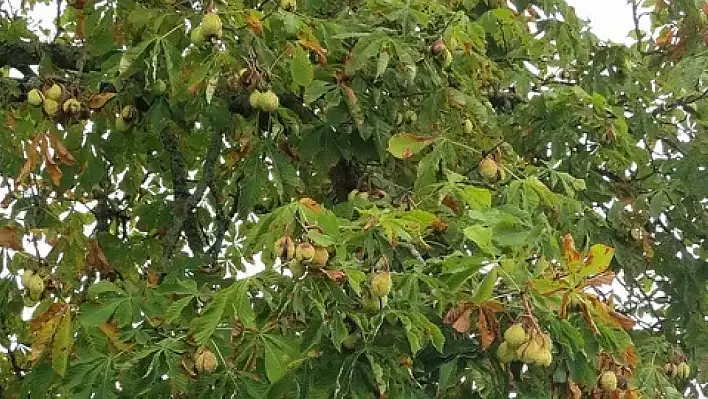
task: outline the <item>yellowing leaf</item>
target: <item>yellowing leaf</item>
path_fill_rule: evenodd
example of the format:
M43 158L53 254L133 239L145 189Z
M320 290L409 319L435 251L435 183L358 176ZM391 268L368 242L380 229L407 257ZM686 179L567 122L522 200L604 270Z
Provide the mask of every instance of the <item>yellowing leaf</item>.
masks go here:
M246 22L249 28L255 35L259 36L263 36L263 24L257 13L252 12L247 15Z
M574 240L571 234L566 234L562 239L562 248L563 258L566 264L569 268L574 269L574 265L581 260L581 254L576 250Z
M72 346L72 332L71 313L67 306L60 318L57 329L54 335L51 354L52 358L52 367L57 374L64 376L66 372L69 356Z
M36 361L40 359L47 349L52 343L58 328L63 319L65 313L69 311L69 305L58 303L53 303L47 310L36 317L30 323L30 331L32 335L31 356L32 361Z
M615 249L601 244L596 244L591 247L585 259L585 265L582 270L582 274L585 276L592 276L602 272L608 268L615 253Z
M390 138L388 145L388 151L395 157L401 159L406 159L411 157L420 152L435 141L434 137L417 136L410 133L399 133Z

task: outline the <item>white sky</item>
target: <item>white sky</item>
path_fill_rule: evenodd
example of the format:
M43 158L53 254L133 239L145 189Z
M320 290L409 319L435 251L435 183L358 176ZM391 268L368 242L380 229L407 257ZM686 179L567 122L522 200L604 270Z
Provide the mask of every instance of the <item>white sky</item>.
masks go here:
M569 4L575 8L578 15L582 18L591 21L592 30L599 38L616 42L621 42L625 43L631 41L628 37L629 32L634 28L631 7L626 0L567 0ZM642 26L646 28L648 25L648 17L644 17Z

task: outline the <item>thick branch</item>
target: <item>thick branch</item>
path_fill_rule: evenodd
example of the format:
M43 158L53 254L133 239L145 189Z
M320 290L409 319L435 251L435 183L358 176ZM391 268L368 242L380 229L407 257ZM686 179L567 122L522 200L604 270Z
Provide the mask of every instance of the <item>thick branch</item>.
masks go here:
M190 195L188 191L186 170L178 147L177 136L169 129L163 129L162 134L163 145L171 158L170 164L176 199L175 218L164 240L165 245L161 264L164 265L171 256L175 248L180 232L184 230L187 236L189 245L193 252L198 253L203 252L203 244L196 219L193 210L201 200L207 187L213 182L215 169L223 143L221 130L216 129L212 132L210 145L204 160L202 177L197 186L194 193Z
M208 251L211 258L212 264L216 264L220 252L222 248L223 241L231 221L236 214L238 209L238 195L233 195L233 202L229 211L227 213L224 207L225 203L219 203L220 201L221 195L215 183L212 181L209 186L210 191L214 197L216 212L216 230L214 234L214 240Z
M54 65L62 69L77 70L94 70L97 64L85 56L84 48L53 43L31 42L17 42L15 43L0 43L0 67L9 66L20 70L30 65L38 65L43 56L48 56Z

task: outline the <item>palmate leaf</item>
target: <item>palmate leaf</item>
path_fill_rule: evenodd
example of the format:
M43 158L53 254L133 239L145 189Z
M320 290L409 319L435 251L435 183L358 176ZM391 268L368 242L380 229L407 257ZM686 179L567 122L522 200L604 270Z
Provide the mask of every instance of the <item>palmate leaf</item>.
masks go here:
M0 396L12 398L217 397L272 398L397 398L598 396L598 374L612 369L629 378L612 396L676 397L696 382L665 375L663 365L685 361L699 381L706 373L705 293L706 168L706 8L701 1L648 2L638 17L652 20L657 32L636 31L628 44L605 42L573 9L575 1L441 1L103 2L72 0L50 18L54 34L47 36L40 2L29 1L0 16L0 250L0 367ZM528 335L550 334L552 365L502 363L496 354L508 326L520 322ZM380 271L392 272L391 288L374 276Z

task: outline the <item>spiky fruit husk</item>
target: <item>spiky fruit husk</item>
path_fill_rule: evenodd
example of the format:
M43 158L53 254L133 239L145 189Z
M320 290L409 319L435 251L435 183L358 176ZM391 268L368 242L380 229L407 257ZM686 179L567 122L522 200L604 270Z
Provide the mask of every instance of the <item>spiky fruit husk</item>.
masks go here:
M43 102L43 108L46 114L51 117L54 117L57 113L59 109L59 105L58 102L50 98L46 97L44 101Z
M516 349L527 340L527 335L522 325L517 323L509 327L504 333L504 339L508 344L512 348Z
M279 106L279 99L277 95L272 91L268 90L267 92L263 93L260 102L261 107L264 111L269 112L273 112L277 110Z
M23 287L28 288L32 277L35 273L31 270L25 270L21 278L21 282Z
M161 95L165 93L167 86L164 80L160 79L159 79L152 83L151 90L154 95Z
M115 127L117 131L122 132L126 131L128 128L128 123L121 117L123 116L118 116L116 119L115 123Z
M80 112L81 108L81 103L77 100L73 98L70 98L63 103L62 108L64 112L64 113L73 114Z
M311 267L316 269L320 269L325 267L329 259L329 253L325 248L321 247L316 247L315 251L315 255L312 261Z
M382 304L382 300L385 299L387 300L387 297L380 298L370 294L370 293L366 292L360 299L360 303L363 309L364 310L370 312L377 312L381 310Z
M202 28L203 37L208 38L213 36L217 36L222 30L222 22L218 14L212 13L204 15L201 26Z
M205 40L203 30L201 26L198 26L191 30L190 37L191 43L196 46L202 46L205 42Z
M499 170L498 164L494 160L490 158L485 158L479 162L479 169L480 175L486 179L492 179L496 178Z
M294 260L289 263L289 268L292 274L292 277L297 280L304 276L305 272L305 267L301 262Z
M37 305L38 301L27 296L25 297L23 297L23 305L26 307L33 307Z
M34 106L38 106L42 104L43 100L43 95L40 91L36 89L32 89L28 94L28 103Z
M678 372L678 366L672 363L666 363L664 366L664 371L667 376L672 377L672 378L677 376Z
M216 357L213 352L206 348L201 348L197 350L194 356L195 365L195 369L200 373L210 373L216 370L218 366L218 362Z
M396 118L396 125L401 125L403 123L404 117L402 113L397 113Z
M263 93L257 90L255 90L250 94L249 99L249 103L252 108L256 108L259 109L263 106L261 106Z
M447 50L447 48L444 41L440 39L434 42L431 46L431 52L435 57L439 56L445 52L443 51Z
M534 364L540 359L542 350L540 346L533 338L522 344L517 350L517 355L524 363L529 364Z
M418 117L417 115L414 111L410 110L409 110L405 112L404 117L405 120L412 123L417 121Z
M390 293L392 286L392 280L390 272L383 271L385 272L378 272L373 275L371 279L371 292L374 296L379 297L386 297Z
M543 367L547 367L551 365L553 359L551 351L547 349L543 349L540 354L539 358L538 358L536 363L540 366Z
M514 349L509 347L509 342L505 341L500 344L497 350L497 356L502 363L509 363L516 359L516 354Z
M27 287L30 294L30 298L34 300L38 300L41 296L43 292L45 287L43 279L38 274L34 274L29 278L29 283Z
M474 130L474 126L471 120L470 119L466 119L464 122L464 130L466 134L472 134Z
M445 49L440 57L440 61L442 68L446 70L450 68L453 62L453 56L451 52L447 49Z
M541 348L545 350L549 350L551 349L552 343L551 339L549 335L545 333L544 332L541 336L542 341Z
M280 7L288 11L295 11L297 7L297 1L295 0L280 0Z
M131 105L127 105L122 108L121 112L121 116L124 120L129 122L133 120L136 116L137 114L137 110Z
M604 391L613 391L617 389L618 381L617 377L615 373L611 371L604 371L601 376L599 383L599 387Z
M354 349L359 341L360 335L357 331L353 333L349 334L342 342L343 347L350 350Z
M689 377L691 372L689 364L685 362L681 362L677 367L677 369L676 376L677 376L682 379L685 379Z
M61 86L57 84L53 84L53 85L44 91L44 97L53 100L57 102L61 99L63 91L63 90Z
M277 240L274 245L274 252L275 256L280 258L285 261L291 260L295 255L295 246L294 242L290 237L286 235Z
M316 251L313 245L306 243L301 243L297 245L295 253L295 258L299 261L308 263L312 261L315 255Z

